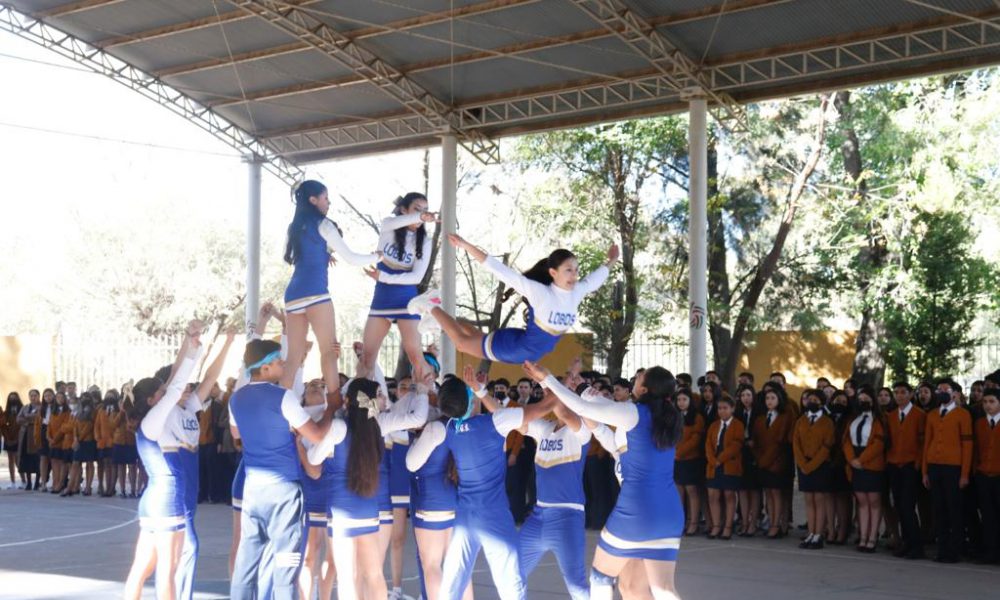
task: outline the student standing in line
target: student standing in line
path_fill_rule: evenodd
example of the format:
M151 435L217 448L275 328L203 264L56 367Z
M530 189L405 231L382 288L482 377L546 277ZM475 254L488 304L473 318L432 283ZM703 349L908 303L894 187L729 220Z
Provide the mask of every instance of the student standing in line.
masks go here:
M857 549L866 553L875 553L877 545L882 505L881 495L885 484L885 454L887 441L886 436L887 426L880 406L875 399L875 394L869 386L861 386L858 391L858 413L851 422L842 443L845 457L850 468L850 476L858 508L857 512L860 542Z
M956 404L948 392L935 392L934 403L940 407L928 413L922 467L923 485L931 491L934 523L938 542L938 554L934 561L944 563L955 563L959 561L964 535L962 516L962 491L968 484L971 471L973 450L972 423L970 414Z
M755 454L758 472L758 480L766 495L770 535L776 535L786 528L783 490L791 474L792 466L787 459L787 451L791 444L791 434L795 423L787 407L787 399L779 388L768 388L762 393L766 413L754 421L752 434L753 450ZM756 532L756 526L750 531ZM753 534L748 532L747 538Z
M923 410L914 404L912 387L907 382L896 382L893 387L896 409L886 417L891 444L888 450L886 471L888 476L893 503L901 526L901 545L894 551L894 556L915 559L923 558L923 543L916 511L917 498L921 475L921 465L926 415Z
M684 424L682 438L676 447L675 456L674 480L681 497L686 516L685 536L691 536L697 534L701 504L699 492L699 487L704 485L706 472L705 443L706 424L704 416L693 404L690 390L685 387L676 391L673 396L674 405L680 412Z
M833 421L823 412L824 394L816 390L809 390L806 394L807 400L806 411L797 421L793 434L793 445L799 480L799 489L805 494L808 528L808 537L802 542L805 549L822 549L824 541L822 536L826 528L827 505L832 483L830 457L831 449L835 446Z
M709 539L729 540L732 536L737 494L740 489L740 481L742 474L742 450L744 438L744 428L742 423L734 417L734 401L728 397L717 398L718 420L709 427L706 437L706 485L708 489L708 501L714 527L708 534Z
M1000 392L996 389L985 389L982 394L980 405L985 416L975 422L976 467L975 473L979 503L983 524L983 544L984 548L983 563L1000 563Z
M755 451L756 444L753 434L754 426L759 419L766 419L764 404L751 385L741 383L736 392L736 417L744 424L744 442L742 453L743 473L741 477L741 485L738 497L738 503L741 516L741 525L740 537L753 537L756 533L762 509L762 488Z

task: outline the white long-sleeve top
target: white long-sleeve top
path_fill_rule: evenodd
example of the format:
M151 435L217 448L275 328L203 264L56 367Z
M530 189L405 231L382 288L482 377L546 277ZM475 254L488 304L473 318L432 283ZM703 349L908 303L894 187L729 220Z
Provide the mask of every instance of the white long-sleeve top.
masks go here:
M367 266L375 263L380 259L376 253L358 253L353 251L346 243L334 223L328 219L323 219L320 223L318 229L320 234L326 242L329 250L342 258L349 264L353 266Z
M416 232L407 229L403 248L397 247L395 233L397 229L410 226L421 222L421 213L412 213L385 218L382 222L377 248L383 252L382 265L394 271L404 271L400 273L390 273L380 270L378 282L399 285L417 285L422 281L430 264L432 249L432 238L429 234L424 237L419 258L417 257Z
M190 430L193 426L193 445L198 446L198 423L197 412L202 407L195 394L184 408L177 406L204 348L200 346L194 355L184 357L167 385L167 389L162 398L147 412L140 425L143 435L150 440L159 443L161 447L170 447L191 446L192 437Z
M578 281L572 290L566 290L553 285L547 285L531 280L494 257L488 256L482 265L499 279L525 297L533 309L536 323L542 330L553 335L558 335L566 332L576 323L579 305L586 296L599 288L610 275L607 266L603 265Z

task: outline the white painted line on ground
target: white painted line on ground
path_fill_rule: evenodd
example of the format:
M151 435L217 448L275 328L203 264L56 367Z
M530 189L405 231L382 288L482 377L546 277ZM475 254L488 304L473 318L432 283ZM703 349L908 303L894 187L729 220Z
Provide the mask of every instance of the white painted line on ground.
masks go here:
M21 546L80 537L102 534L125 527L138 522L138 518L134 518L128 521L112 526L101 529L58 536L8 543L4 544L0 544L0 548L4 548Z

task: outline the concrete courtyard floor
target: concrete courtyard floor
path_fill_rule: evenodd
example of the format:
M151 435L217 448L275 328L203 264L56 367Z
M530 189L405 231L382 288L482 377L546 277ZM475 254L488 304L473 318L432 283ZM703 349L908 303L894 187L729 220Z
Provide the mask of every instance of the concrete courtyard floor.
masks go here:
M994 599L1000 591L1000 567L969 564L941 565L927 561L910 562L894 558L884 550L875 555L858 554L851 548L831 548L821 551L799 551L795 537L774 541L758 538L719 542L700 537L684 539L676 578L683 600L787 600L817 597L834 599L875 600L906 598L916 600ZM69 498L18 490L0 490L0 599L104 599L120 597L137 534L136 500L73 497ZM197 599L227 598L227 561L231 532L231 509L224 505L201 505L196 519L202 550L198 566ZM547 556L529 580L529 598L568 598L553 557ZM476 599L497 598L482 557L473 580ZM404 592L416 598L419 590L414 562L415 553L411 547L406 556ZM595 544L596 532L588 532L589 553ZM146 597L153 598L151 586L147 588Z

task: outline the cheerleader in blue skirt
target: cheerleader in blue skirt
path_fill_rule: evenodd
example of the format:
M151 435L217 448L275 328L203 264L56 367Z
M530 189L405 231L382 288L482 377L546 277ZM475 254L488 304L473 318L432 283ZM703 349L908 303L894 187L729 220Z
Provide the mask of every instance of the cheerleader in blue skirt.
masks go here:
M370 378L382 343L394 322L398 327L403 348L419 380L428 368L423 356L419 329L420 317L407 311L408 302L418 295L418 286L423 280L432 261L432 241L424 224L436 222L438 216L428 211L428 202L423 194L412 192L396 199L393 215L382 221L377 248L382 257L374 268L365 271L376 283L369 313L363 335L363 351L359 373Z
M562 335L576 323L579 306L586 296L599 288L609 276L610 269L619 258L619 249L615 244L609 248L606 263L581 280L576 256L568 250L558 249L523 274L516 271L456 234L449 234L448 241L455 247L465 251L501 281L512 288L524 297L528 306L525 328L504 328L485 334L475 326L462 324L442 309L440 296L435 289L414 298L409 305L409 312L436 321L456 346L457 350L476 357L512 364L520 364L527 360L538 361L553 350Z
M176 454L183 435L172 426L176 421L172 417L200 355L202 347L200 337L204 327L200 322L192 321L189 325L169 381L165 383L155 378L145 378L136 383L133 389L135 415L140 422L136 432L137 450L148 474L148 482L139 503L140 532L132 565L126 581L124 597L128 600L140 600L144 581L155 572L156 596L158 600L175 600L178 596L176 577L184 543L186 522L185 489L185 475L179 460L168 459L169 454Z
M339 387L337 360L339 353L334 310L328 286L328 268L332 259L331 250L348 263L355 266L373 265L381 256L380 252L361 254L353 252L344 241L337 225L327 217L330 203L326 186L314 180L306 180L299 184L294 191L295 211L294 217L288 228L288 235L284 260L295 268L284 295L289 346L285 378L281 382L282 387L292 389L292 380L305 356L308 330L312 328L318 344L323 377L329 390Z
M568 389L546 370L526 361L524 367L529 376L554 393L568 408L584 418L615 427L616 447L628 447L621 455L622 486L616 505L600 536L591 572L590 591L592 600L611 600L616 580L631 558L642 559L653 596L656 600L678 599L674 584L674 570L684 526L684 514L674 482L674 447L681 438L683 423L678 410L668 401L676 386L674 376L661 366L648 369L644 375L644 393L633 403L620 403L594 395L585 400Z

